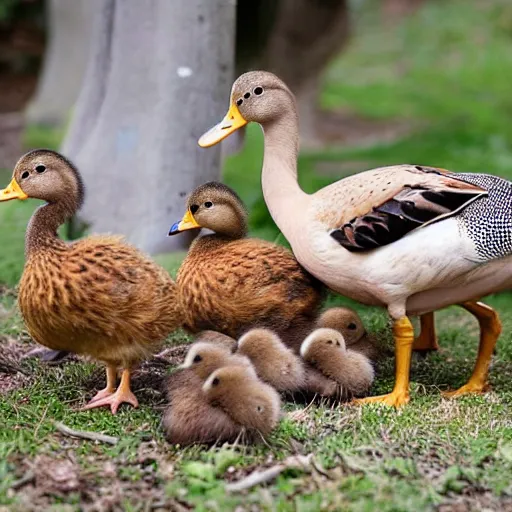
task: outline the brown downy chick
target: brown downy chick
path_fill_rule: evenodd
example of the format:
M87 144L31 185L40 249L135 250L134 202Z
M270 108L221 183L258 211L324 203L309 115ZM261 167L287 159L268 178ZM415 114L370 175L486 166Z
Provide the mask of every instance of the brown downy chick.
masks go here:
M216 442L235 441L243 429L238 425L222 410L211 405L202 391L204 381L190 368L176 370L169 378L167 382L167 391L168 403L162 419L162 426L165 432L166 438L170 443L177 444L184 446L194 444L212 444Z
M196 342L190 347L182 367L172 374L167 381L167 395L169 404L165 411L162 424L169 442L185 445L197 443L211 443L225 441L233 441L242 433L242 428L237 424L222 410L211 405L202 391L202 387L205 381L212 372L227 365L238 365L246 369L247 374L256 379L256 374L250 362L246 357L232 353L230 349L223 346L208 342Z
M304 366L301 359L289 348L283 343L278 335L268 329L259 328L250 330L239 339L237 353L246 356L250 360L254 367L259 378L272 386L278 391L282 392L289 391L296 391L304 387L305 379L305 373Z
M233 354L231 350L221 345L205 342L196 342L190 348L183 364L181 368L189 369L198 375L201 379L205 380L208 376L216 370L224 366L241 366L246 367L256 378L256 373L253 366L248 358L243 355L237 354Z
M245 428L249 435L259 433L264 436L270 433L278 424L280 412L280 396L274 388L255 377L246 367L236 366L227 366L215 371L207 380L202 387L208 401L213 405L223 410L238 424Z
M388 352L386 348L381 346L368 334L360 317L356 311L346 307L334 307L327 310L320 315L316 322L317 328L327 328L339 331L343 336L347 347L364 355L373 361L377 360Z
M304 341L301 347L301 355L304 360L319 370L327 377L336 381L341 387L344 396L359 396L364 394L369 390L374 378L374 370L372 364L366 356L347 348L342 334L338 330L321 328L312 332Z

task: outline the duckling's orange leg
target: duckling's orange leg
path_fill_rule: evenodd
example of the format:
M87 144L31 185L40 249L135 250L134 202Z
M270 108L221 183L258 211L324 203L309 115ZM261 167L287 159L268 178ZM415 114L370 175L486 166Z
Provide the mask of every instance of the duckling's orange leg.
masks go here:
M89 404L103 398L110 396L114 393L116 388L117 374L117 367L109 365L106 368L106 373L107 383L105 389L101 390L90 400Z
M420 334L414 341L412 349L415 351L425 352L432 351L437 351L439 347L435 329L434 314L435 313L431 312L420 316L420 321L421 329Z
M122 403L130 403L134 408L138 408L138 400L132 392L130 388L131 369L127 369L123 370L120 384L116 391L112 394L91 402L84 407L83 410L105 406L110 406L112 414L116 414L119 407Z
M392 392L385 395L370 397L354 400L354 404L378 403L382 403L386 405L398 407L405 405L409 400L409 379L412 349L414 338L414 332L413 327L408 317L404 316L394 322L393 330L395 341L395 348L396 370L395 385Z
M487 379L489 367L497 340L501 332L502 326L497 313L490 307L480 302L468 302L460 304L463 307L477 318L480 326L480 341L477 359L473 372L468 382L457 390L442 393L445 397L452 398L464 395L470 393L482 393L488 389Z

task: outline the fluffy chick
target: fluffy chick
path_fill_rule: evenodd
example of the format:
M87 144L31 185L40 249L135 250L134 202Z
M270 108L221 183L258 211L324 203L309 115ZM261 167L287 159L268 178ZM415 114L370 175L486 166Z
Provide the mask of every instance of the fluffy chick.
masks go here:
M374 369L368 358L362 354L347 348L342 334L337 330L325 328L320 328L312 332L304 341L301 347L301 355L305 361L309 363L320 371L327 377L336 381L341 388L343 396L363 396L369 389L374 380Z
M222 409L233 421L242 426L251 437L255 437L259 434L264 436L270 433L278 424L280 412L280 396L274 388L254 377L247 367L237 366L226 366L215 371L203 385L203 390L209 403Z
M279 336L269 329L257 328L249 331L239 339L237 353L249 358L254 367L259 378L272 386L281 393L287 391L292 392L304 388L306 375L302 360L289 348L283 343Z

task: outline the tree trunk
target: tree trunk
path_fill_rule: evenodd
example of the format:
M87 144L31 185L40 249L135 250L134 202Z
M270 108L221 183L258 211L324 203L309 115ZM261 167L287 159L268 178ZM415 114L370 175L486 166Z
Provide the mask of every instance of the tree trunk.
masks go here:
M49 38L45 53L43 68L35 95L28 107L26 114L27 120L32 123L51 126L61 126L67 121L67 117L78 96L87 61L90 38L90 29L92 13L90 0L47 0L47 22Z
M144 2L112 0L97 0L93 44L90 61L72 125L62 151L74 161L83 173L87 191L86 200L81 215L95 232L112 232L125 234L130 241L150 253L164 252L187 246L184 237L166 238L170 225L183 215L186 195L199 184L220 177L220 147L203 150L196 145L198 137L225 112L227 95L233 78L235 1L231 0L153 0Z
M311 144L318 135L318 120L319 116L318 99L324 72L331 59L336 56L347 42L350 34L349 0L280 0L279 8L275 25L262 58L262 67L275 73L286 82L297 97L301 126L301 141L307 145Z

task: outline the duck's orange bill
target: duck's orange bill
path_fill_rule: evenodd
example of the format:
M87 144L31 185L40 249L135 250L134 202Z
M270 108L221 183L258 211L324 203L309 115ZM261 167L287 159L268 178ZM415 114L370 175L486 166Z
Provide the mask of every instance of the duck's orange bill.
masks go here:
M16 199L24 200L28 198L28 196L21 188L17 182L15 178L13 178L8 186L4 189L0 191L0 201L6 201Z
M181 221L176 223L172 225L169 231L168 236L174 235L183 231L194 229L201 228L201 227L197 222L190 211L188 209Z
M241 114L236 104L232 103L228 112L222 121L213 127L201 136L198 142L199 146L207 148L216 144L231 134L238 129L247 124L247 122Z

